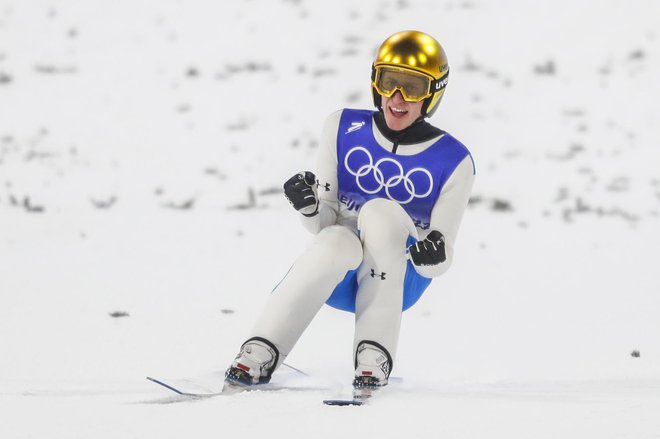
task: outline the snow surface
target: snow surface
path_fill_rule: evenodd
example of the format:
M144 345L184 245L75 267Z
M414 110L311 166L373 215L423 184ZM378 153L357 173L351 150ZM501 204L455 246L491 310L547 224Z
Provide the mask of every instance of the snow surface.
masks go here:
M659 6L657 1L482 0L420 1L149 1L1 0L0 5L0 438L269 437L633 438L660 438L660 179ZM407 28L426 30L443 42L453 68L447 93L433 122L461 139L473 151L479 176L458 238L455 264L405 316L394 375L405 378L368 406L355 408L326 407L320 400L347 390L351 377L352 315L324 308L286 361L310 374L315 390L261 392L183 402L143 378L196 376L227 367L269 293L310 239L281 193L281 183L293 173L313 166L322 119L340 107L370 108L369 67L377 45L390 33Z

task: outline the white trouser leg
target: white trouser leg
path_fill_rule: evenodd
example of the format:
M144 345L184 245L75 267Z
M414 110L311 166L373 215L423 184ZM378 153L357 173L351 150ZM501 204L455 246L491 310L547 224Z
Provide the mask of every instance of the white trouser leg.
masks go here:
M306 249L268 299L266 306L251 333L251 337L262 337L272 342L280 351L280 363L288 355L303 332L337 286L344 278L348 271L356 269L362 261L362 247L359 238L348 228L336 225L325 228L318 233L310 247Z
M358 226L363 247L363 262L358 271L358 291L356 299L356 321L354 343L354 352L360 342L365 340L374 341L386 348L390 354L394 358L398 341L402 313L404 280L407 263L406 252L406 243L409 236L417 237L417 232L411 219L399 204L385 199L375 199L366 203L361 209L358 219Z

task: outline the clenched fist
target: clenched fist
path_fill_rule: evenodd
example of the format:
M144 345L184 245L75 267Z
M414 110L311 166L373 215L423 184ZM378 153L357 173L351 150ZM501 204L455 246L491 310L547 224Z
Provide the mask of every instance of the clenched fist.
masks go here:
M318 213L318 208L319 202L317 192L317 184L315 175L309 171L304 171L295 175L285 182L283 186L286 197L295 209L308 218L314 216Z

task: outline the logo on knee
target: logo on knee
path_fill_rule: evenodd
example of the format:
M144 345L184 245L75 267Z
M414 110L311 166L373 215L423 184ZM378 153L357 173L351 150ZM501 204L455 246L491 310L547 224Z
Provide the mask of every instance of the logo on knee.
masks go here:
M372 278L379 277L380 277L381 280L385 280L386 278L386 272L376 273L374 269L371 269L371 271L370 275Z

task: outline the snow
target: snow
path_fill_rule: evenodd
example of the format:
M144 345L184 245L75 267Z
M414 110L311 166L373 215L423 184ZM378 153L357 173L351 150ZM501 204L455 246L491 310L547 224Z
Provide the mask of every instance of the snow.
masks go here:
M247 0L232 2L190 1L90 1L2 0L0 10L0 438L216 437L223 434L334 438L344 436L490 438L660 438L660 282L656 263L660 254L660 127L658 5L656 1L396 1L332 2ZM375 48L389 33L408 28L426 30L443 42L453 68L446 95L433 121L471 147L477 166L477 182L459 234L455 264L405 316L394 374L403 378L366 407L326 407L319 401L348 389L351 377L352 315L324 307L286 361L313 376L315 390L261 392L182 402L144 377L188 377L226 368L269 294L310 239L280 191L281 183L295 172L312 167L322 120L339 107L370 108L369 67Z

